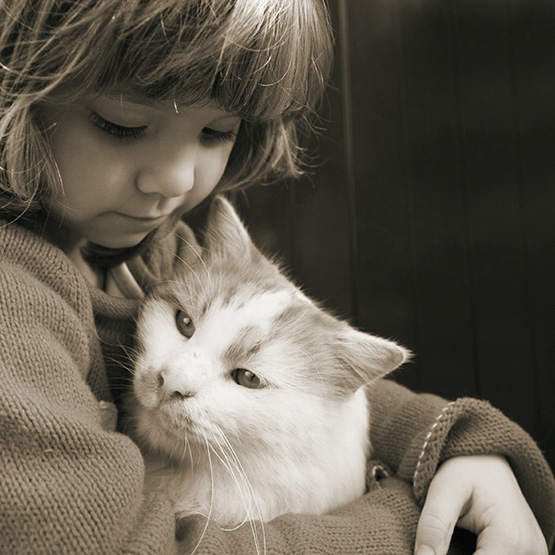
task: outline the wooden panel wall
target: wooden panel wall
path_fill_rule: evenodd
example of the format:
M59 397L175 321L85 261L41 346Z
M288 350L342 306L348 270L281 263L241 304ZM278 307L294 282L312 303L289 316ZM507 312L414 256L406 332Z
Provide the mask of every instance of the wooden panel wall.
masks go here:
M415 352L415 359L396 378L417 391L429 391L452 399L465 394L487 399L533 434L555 467L555 3L551 0L335 0L331 2L337 39L335 72L322 113L325 131L313 144L319 162L310 176L297 183L251 190L242 206L258 243L271 251L279 251L304 289L366 330L399 340Z

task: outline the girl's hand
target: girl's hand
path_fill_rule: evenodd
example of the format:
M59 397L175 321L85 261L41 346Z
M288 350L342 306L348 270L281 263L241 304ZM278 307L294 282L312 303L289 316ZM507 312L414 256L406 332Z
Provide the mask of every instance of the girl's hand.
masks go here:
M443 463L432 480L417 528L415 555L446 555L455 525L478 535L476 555L548 555L546 542L539 526L519 487L518 483L508 463L504 458L496 456L465 456L451 459Z

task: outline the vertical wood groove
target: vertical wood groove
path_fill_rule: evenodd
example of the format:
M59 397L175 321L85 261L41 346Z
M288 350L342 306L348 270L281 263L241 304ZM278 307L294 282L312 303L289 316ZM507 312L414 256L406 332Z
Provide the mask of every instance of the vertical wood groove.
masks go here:
M356 206L356 184L354 172L355 163L353 141L353 128L352 119L353 115L351 81L351 64L349 20L347 0L338 0L338 6L339 28L338 32L341 73L342 105L342 114L344 138L345 178L347 183L348 205L349 237L349 248L352 289L352 310L351 316L353 321L358 324L358 308L359 304L358 295L359 287L357 273L358 250L357 245Z

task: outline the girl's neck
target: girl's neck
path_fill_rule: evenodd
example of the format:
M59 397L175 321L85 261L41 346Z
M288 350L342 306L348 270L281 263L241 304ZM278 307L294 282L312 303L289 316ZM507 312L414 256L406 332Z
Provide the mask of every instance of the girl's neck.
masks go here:
M106 273L104 269L92 266L85 260L82 253L82 249L86 241L74 242L64 250L65 253L78 270L82 273L86 280L95 287L101 289L105 289Z

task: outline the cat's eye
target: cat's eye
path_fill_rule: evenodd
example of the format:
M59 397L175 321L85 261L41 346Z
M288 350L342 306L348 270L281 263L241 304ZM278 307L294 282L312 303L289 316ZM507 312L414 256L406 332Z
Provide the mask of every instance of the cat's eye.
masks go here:
M263 387L261 380L252 372L248 370L244 369L236 369L231 372L232 377L237 384L243 387L254 389L259 389Z
M176 315L176 325L178 330L184 337L189 338L194 334L195 330L194 322L190 316L185 312L181 310L177 310Z

